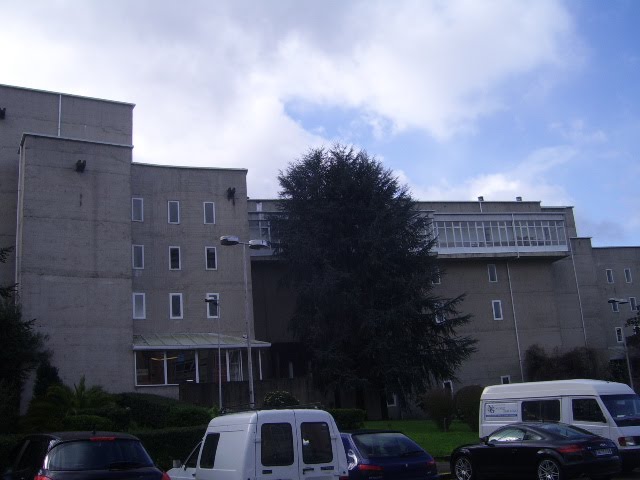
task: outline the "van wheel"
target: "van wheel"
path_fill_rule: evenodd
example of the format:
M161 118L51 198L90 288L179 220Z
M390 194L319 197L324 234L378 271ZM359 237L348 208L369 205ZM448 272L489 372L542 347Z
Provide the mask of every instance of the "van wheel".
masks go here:
M541 460L538 464L537 471L537 476L538 480L563 480L564 476L562 470L562 468L558 462L552 458L546 457Z
M454 463L454 475L456 480L474 480L475 476L471 459L467 455L462 455L457 457Z

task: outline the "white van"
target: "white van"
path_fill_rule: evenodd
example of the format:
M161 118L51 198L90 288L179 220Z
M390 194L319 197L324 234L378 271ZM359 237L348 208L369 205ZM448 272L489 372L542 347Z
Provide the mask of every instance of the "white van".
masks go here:
M308 409L290 409L286 410L262 410L224 415L214 418L209 424L198 453L194 471L196 480L244 480L248 479L263 480L289 479L320 480L347 480L348 475L346 455L337 426L332 416L327 411ZM181 473L187 474L186 466L168 471L171 477L173 472L178 479Z
M630 469L640 465L640 398L627 384L594 380L578 379L510 384L485 387L481 397L479 414L480 418L479 436L484 438L498 428L509 423L525 421L559 421L580 427L612 440L618 444L625 469Z

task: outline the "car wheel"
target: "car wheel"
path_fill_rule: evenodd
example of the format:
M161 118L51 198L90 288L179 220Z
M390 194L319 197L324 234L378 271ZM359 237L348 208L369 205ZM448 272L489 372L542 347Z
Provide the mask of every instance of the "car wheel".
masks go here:
M470 458L465 455L457 457L454 463L454 475L456 480L473 480L475 477L472 463Z
M564 476L560 464L555 460L551 458L547 457L542 459L538 464L537 471L537 476L538 480L563 480Z

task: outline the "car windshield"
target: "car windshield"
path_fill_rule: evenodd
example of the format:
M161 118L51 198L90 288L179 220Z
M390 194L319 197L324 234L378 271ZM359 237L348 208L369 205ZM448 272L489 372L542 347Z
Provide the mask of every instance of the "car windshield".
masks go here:
M547 424L542 424L535 426L538 428L547 432L556 437L568 439L572 439L588 437L593 436L591 432L574 426L558 423L549 423Z
M98 440L93 439L64 442L57 445L49 452L47 464L47 468L52 471L65 470L108 470L129 469L152 466L153 462L140 442L136 440L124 439L112 439Z
M353 439L359 451L366 457L388 457L409 456L422 454L423 450L414 442L403 434L395 432L373 432L371 433L364 433L353 435Z
M640 426L640 397L635 394L623 394L619 395L602 395L601 397L607 409L617 425L621 427L626 426Z

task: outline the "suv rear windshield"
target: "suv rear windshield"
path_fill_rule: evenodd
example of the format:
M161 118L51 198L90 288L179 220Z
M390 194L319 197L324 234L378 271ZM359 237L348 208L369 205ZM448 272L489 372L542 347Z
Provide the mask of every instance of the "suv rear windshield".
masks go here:
M128 469L152 466L153 462L140 442L136 440L114 438L116 439L97 439L62 442L52 448L48 455L47 469L54 471L61 470L91 470Z

